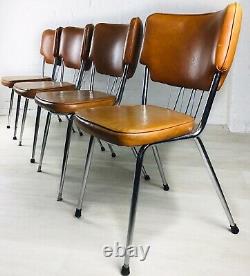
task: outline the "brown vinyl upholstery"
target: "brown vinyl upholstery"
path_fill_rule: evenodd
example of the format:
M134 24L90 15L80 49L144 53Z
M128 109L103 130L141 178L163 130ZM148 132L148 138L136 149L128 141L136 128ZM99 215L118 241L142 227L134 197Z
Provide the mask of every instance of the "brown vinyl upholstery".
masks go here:
M93 31L93 25L89 24L85 28L71 27L67 27L63 29L61 37L60 49L59 50L59 55L63 60L65 66L69 68L76 69L80 69L81 63L83 59L87 59L89 55L90 45L91 40Z
M238 4L232 4L222 11L208 14L194 15L184 15L154 14L148 17L146 25L145 35L141 57L141 63L145 64L149 69L150 76L153 81L161 82L171 85L196 89L209 90L215 73L220 71L222 74L221 86L227 73L231 66L235 52L240 30L242 10ZM76 123L86 132L103 140L123 146L136 146L150 144L175 138L180 137L193 131L195 125L194 118L184 114L161 107L144 105L145 106L125 106L99 107L80 111L76 113Z
M194 126L194 121L192 117L164 108L148 105L138 105L134 106L123 106L101 107L85 109L77 112L77 119L76 121L80 128L88 133L105 141L122 146L128 146L132 147L141 145L154 143L184 135L191 132Z
M89 55L90 46L88 44L91 40L93 29L93 25L87 25L85 28L67 27L62 30L60 46L59 51L59 57L63 59L64 65L69 68L80 69L81 63L82 61L86 64L88 64L87 58ZM75 90L75 85L71 83L65 82L60 83L53 81L44 81L40 82L24 82L15 84L13 88L18 94L28 98L34 98L37 92L49 92L67 90ZM87 60L83 60L83 56L85 59Z
M38 105L47 110L53 113L70 114L87 107L103 106L113 105L115 102L115 96L107 95L107 93L96 91L91 91L85 90L83 91L79 90L74 91L64 91L49 93L37 93L35 100Z
M147 20L143 49L140 60L142 64L147 65L149 69L151 78L154 81L160 82L175 86L204 90L209 90L215 72L220 71L225 76L230 68L232 63L235 52L240 30L242 11L239 4L235 3L230 5L224 10L215 13L191 15L159 14L152 14ZM218 89L222 86L225 78L223 77Z
M123 75L124 66L125 64L129 65L129 73L131 78L134 73L138 62L138 57L141 45L142 25L140 18L133 18L129 25L121 24L106 24L102 23L96 25L92 42L91 58L98 72L106 75L119 76ZM115 103L116 97L103 92L97 91L82 90L80 91L69 91L71 92L64 91L56 93L38 93L35 99L36 103L43 108L55 113L74 113L79 109L97 106L110 106ZM86 60L89 56L85 56ZM86 46L91 44L86 43Z
M62 28L60 27L55 30L49 29L45 30L42 34L40 50L40 54L42 55L44 59L47 64L53 64L55 58L58 58L58 54L60 41L61 32ZM33 76L5 76L1 78L1 84L9 88L13 87L15 83L21 82L25 82L48 81L52 78L44 76L46 77L35 75Z
M116 77L120 77L122 76L125 64L129 65L128 77L132 77L134 73L136 68L141 45L142 35L142 21L138 18L133 18L129 24L118 24L98 23L95 27L93 38L93 43L91 51L91 59L95 67L97 72L99 73Z
M44 31L42 35L40 51L40 53L44 58L45 62L49 64L53 64L54 63L54 59L58 57L59 53L60 40L62 29L61 27L60 27L55 30L49 29Z
M41 77L41 75L39 76L6 76L1 78L1 84L9 88L11 88L13 87L15 83L23 82L27 82L34 81L32 82L39 81L49 81L52 79L49 77Z
M16 83L13 87L17 94L18 94L25 97L33 99L38 91L41 93L50 91L50 92L54 91L67 90L71 90L75 89L75 85L67 82L61 82L63 83L52 81L42 81L40 82L28 82Z

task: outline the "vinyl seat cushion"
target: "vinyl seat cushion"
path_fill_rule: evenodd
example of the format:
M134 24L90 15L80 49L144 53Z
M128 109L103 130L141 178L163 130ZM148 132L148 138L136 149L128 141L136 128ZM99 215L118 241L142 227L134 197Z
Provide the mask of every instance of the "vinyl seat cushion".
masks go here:
M160 142L185 135L186 134L191 133L196 123L192 117L166 108L150 105L142 106L144 105L130 105L126 106L99 107L86 109L76 112L76 122L79 127L86 132L105 141L122 146L127 146L131 147Z
M44 77L40 76L5 76L1 78L1 84L7 87L12 88L15 84L16 83L20 82L43 81L51 81L51 78L46 76Z
M56 113L61 113L65 114L74 113L78 110L80 110L84 108L88 108L98 106L109 106L115 104L116 97L108 94L104 92L85 90L77 90L73 91L60 91L51 93L49 92L37 93L35 98L35 102L40 106L51 112Z
M55 91L68 90L74 90L75 88L74 84L66 82L61 82L63 83L51 81L42 81L40 82L26 82L16 83L13 88L16 92L18 94L25 97L30 98L34 98L36 94L36 93L41 92Z

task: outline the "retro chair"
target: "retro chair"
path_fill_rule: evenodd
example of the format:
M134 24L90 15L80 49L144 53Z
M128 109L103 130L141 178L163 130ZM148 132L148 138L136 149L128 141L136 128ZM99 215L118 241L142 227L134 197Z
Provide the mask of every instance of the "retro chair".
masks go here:
M86 162L82 188L79 202L75 215L80 218L84 193L93 150L94 136L113 144L129 147L140 146L136 164L127 238L127 247L132 244L141 173L144 155L147 149L151 147L156 150L156 145L159 143L190 139L194 139L210 173L217 193L229 221L232 234L236 234L240 231L234 221L214 170L201 138L199 137L206 125L216 93L221 87L230 69L233 60L240 31L242 12L241 7L236 3L230 5L224 10L214 13L194 15L154 14L147 18L145 36L140 61L145 67L145 72L142 101L142 105L126 106L100 107L84 109L76 113L76 122L80 128L91 135ZM167 108L151 105L147 105L148 82L149 78L153 81L181 88L177 94L170 100L171 106ZM121 272L123 276L130 274L129 265L129 255L126 253L124 265ZM178 106L179 112L176 111Z
M60 38L62 28L59 28L55 30L49 29L45 30L42 34L40 50L40 53L43 59L42 62L42 74L37 76L5 76L1 78L1 84L7 87L12 89L11 93L9 106L8 119L7 128L10 128L10 121L13 105L14 95L14 91L13 87L16 83L21 82L49 81L55 78L55 74L58 63L58 54ZM54 65L52 72L52 76L50 77L45 76L45 65ZM18 98L19 101L22 98L18 97ZM18 106L20 107L20 103Z
M28 105L29 99L34 99L37 92L47 92L51 93L56 91L65 90L73 90L77 88L78 79L80 76L81 67L88 65L83 65L82 60L82 49L84 44L85 46L87 40L91 39L92 35L93 25L88 25L84 28L70 27L66 27L62 29L59 51L59 56L61 65L60 76L60 81L33 82L28 82L15 84L13 88L18 95L26 98L20 135L19 146L22 142L22 137L24 128ZM32 151L31 163L35 163L35 155L40 119L41 111L41 107L38 105L37 112L33 144ZM65 68L68 68L72 70L77 70L78 75L75 79L75 84L63 81L64 77Z
M133 76L138 62L138 58L141 46L142 34L142 21L138 18L133 18L129 24L112 24L100 23L95 26L90 56L90 60L92 64L90 80L90 85L88 90L81 90L57 92L53 93L38 93L35 98L37 104L51 113L69 116L68 126L65 144L59 192L57 201L61 201L69 150L72 130L71 132L75 112L81 109L98 106L110 106L119 103L121 100L127 79ZM94 89L94 84L96 76L96 72L102 75L108 76L106 93ZM42 163L49 125L47 123L38 171L41 170ZM88 56L85 57L87 62Z

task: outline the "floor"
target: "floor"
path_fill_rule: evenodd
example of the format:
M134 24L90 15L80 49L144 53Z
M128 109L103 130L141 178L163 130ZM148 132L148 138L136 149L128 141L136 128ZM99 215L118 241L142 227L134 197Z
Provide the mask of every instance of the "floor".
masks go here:
M118 275L124 259L120 257L103 257L103 246L114 246L115 242L125 245L128 217L135 160L128 149L113 147L118 155L115 159L111 157L109 151L101 152L97 143L96 145L85 200L82 219L77 219L73 216L79 194L88 137L73 134L63 202L57 202L56 198L67 122L60 123L53 117L42 173L36 173L37 164L29 164L35 113L29 112L22 147L17 146L17 141L12 141L13 129L6 129L6 117L0 115L0 276L33 276ZM168 192L162 191L160 178L150 150L145 157L145 166L152 179L148 182L142 180L134 239L134 244L151 248L144 263L137 258L131 258L131 276L168 276L250 276L250 221L249 217L250 203L250 135L232 134L220 126L208 126L202 137L215 167L234 217L240 229L240 234L234 235L228 231L228 222L195 145L192 141L178 142L159 146L170 188ZM40 125L44 126L44 117ZM39 147L42 140L39 136Z

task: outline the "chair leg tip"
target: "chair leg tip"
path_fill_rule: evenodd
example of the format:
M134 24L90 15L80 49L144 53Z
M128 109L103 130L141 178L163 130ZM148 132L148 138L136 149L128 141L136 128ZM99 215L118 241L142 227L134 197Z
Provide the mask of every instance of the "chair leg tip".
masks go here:
M78 218L82 217L81 216L81 211L83 210L80 209L76 209L75 213L75 217Z
M35 163L35 159L33 158L31 158L30 161L30 163Z
M169 186L167 185L163 185L163 190L165 191L169 191Z
M116 157L116 153L112 153L111 155L114 159Z
M22 146L22 142L19 142L18 146Z
M14 135L13 140L17 140L17 137L15 136Z
M124 266L123 266L121 270L121 275L126 276L130 274L130 269L128 265L128 267Z
M239 233L239 229L235 223L232 227L230 224L231 232L234 234L238 234Z
M101 151L105 151L105 147L102 146L101 149Z
M83 136L83 133L81 132L78 134L81 136Z
M37 172L42 172L40 165L37 170Z
M7 129L10 129L10 125L7 125Z
M58 202L61 202L63 200L62 195L59 195L57 199Z
M144 178L146 181L150 180L150 176L149 175L145 175Z

